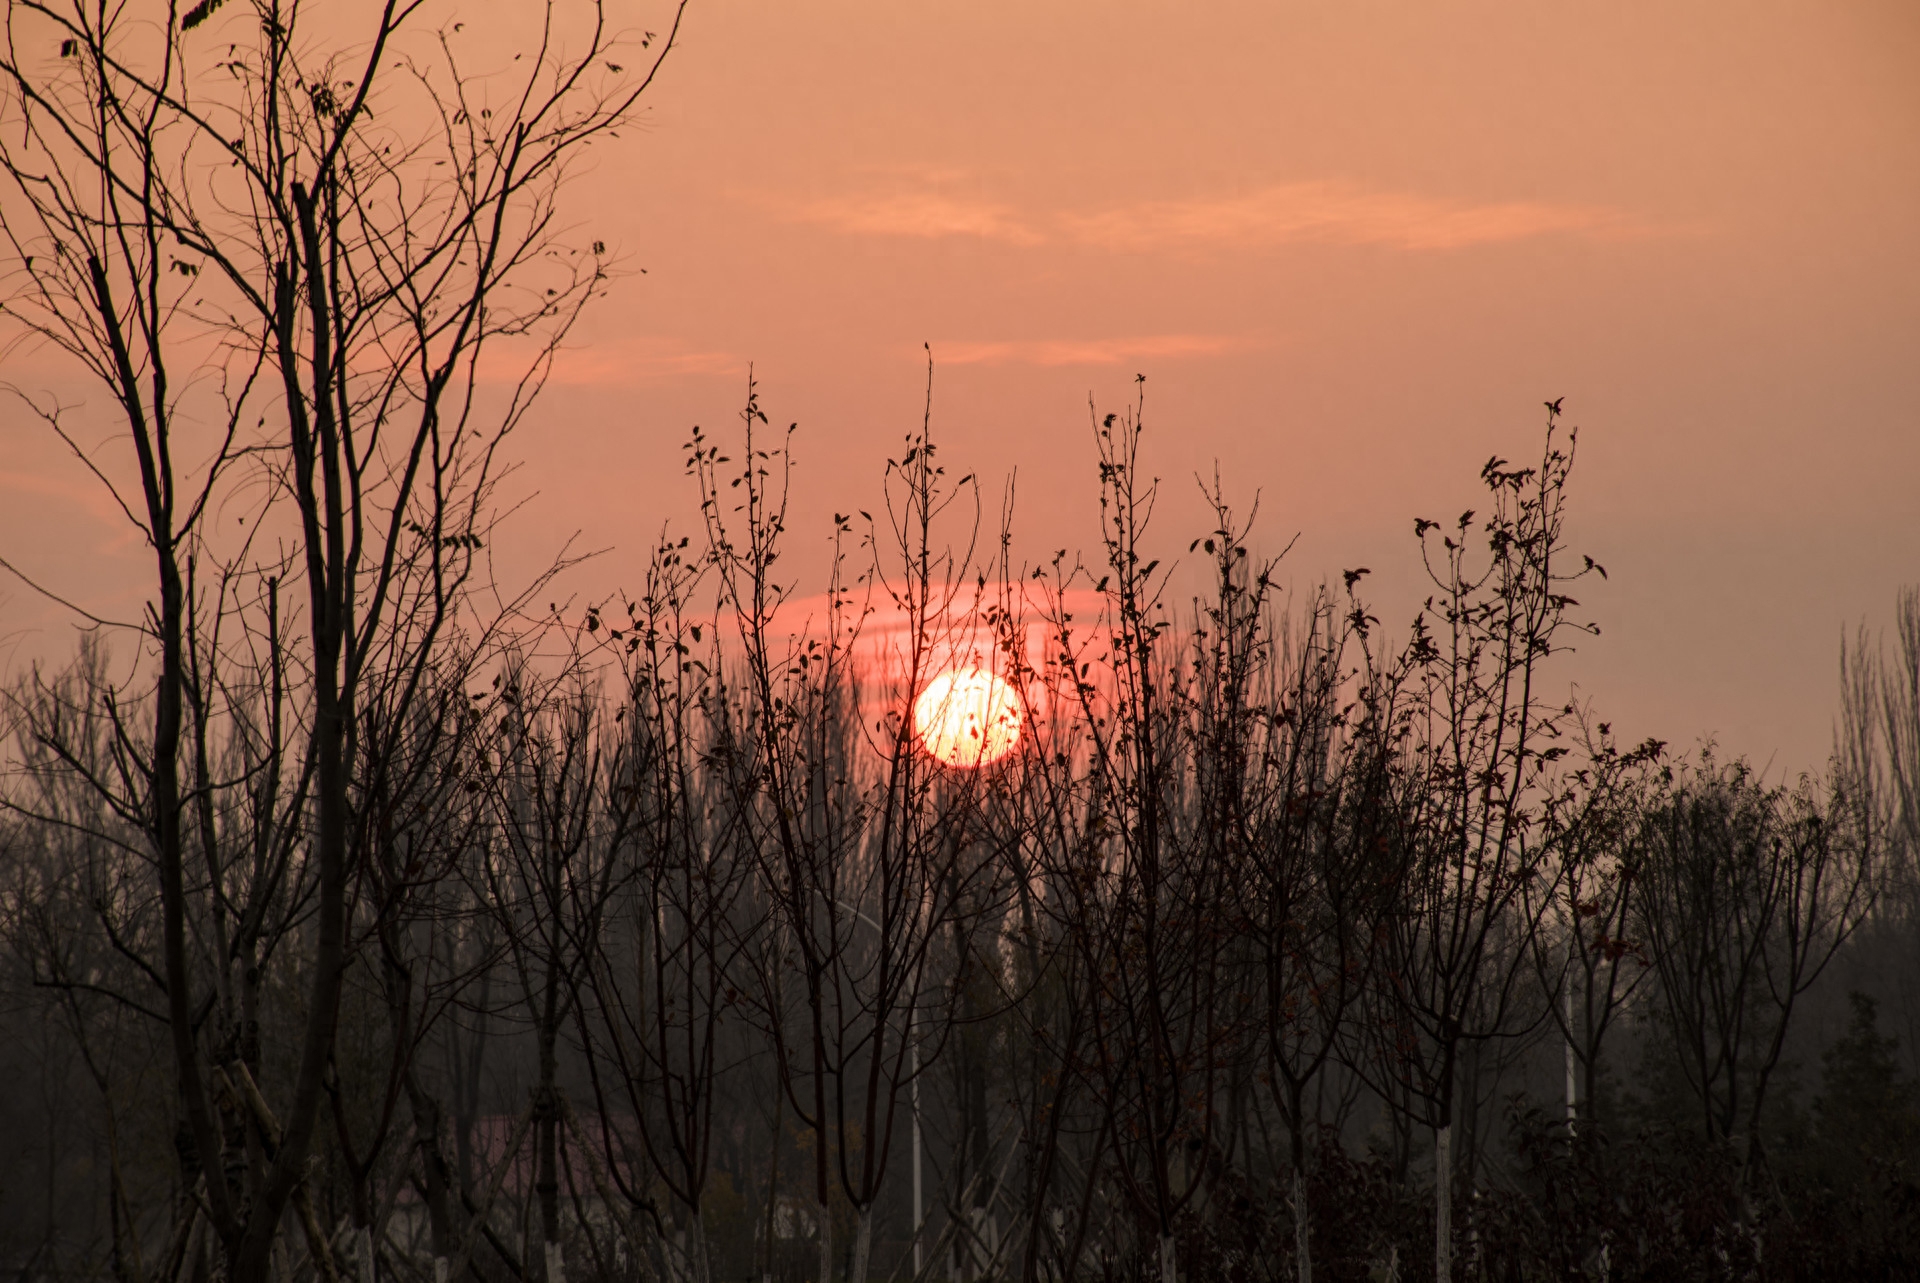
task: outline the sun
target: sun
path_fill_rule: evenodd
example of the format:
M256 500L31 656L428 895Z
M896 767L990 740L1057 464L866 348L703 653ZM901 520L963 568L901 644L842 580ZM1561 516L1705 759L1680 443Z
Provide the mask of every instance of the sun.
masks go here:
M1000 678L977 668L945 672L928 683L914 704L914 728L926 750L943 764L970 769L996 761L1012 750L1020 738L1023 716L1018 696L1012 687Z

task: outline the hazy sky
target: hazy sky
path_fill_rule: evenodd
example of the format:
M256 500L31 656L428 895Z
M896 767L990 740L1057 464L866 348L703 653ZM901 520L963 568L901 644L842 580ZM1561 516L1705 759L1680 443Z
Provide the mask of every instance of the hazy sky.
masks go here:
M679 447L692 423L729 430L751 359L771 418L800 423L796 561L818 575L831 511L874 507L885 453L920 422L926 341L935 355L934 427L952 471L980 471L991 499L1016 468L1018 547L1036 557L1092 542L1097 507L1086 401L1119 410L1146 373L1148 465L1166 482L1157 528L1169 555L1205 529L1192 477L1219 462L1230 496L1260 500L1262 541L1274 550L1299 533L1282 577L1300 586L1365 564L1379 615L1399 626L1418 602L1412 520L1481 505L1475 473L1490 453L1520 459L1538 447L1544 400L1563 396L1582 443L1574 490L1574 543L1612 573L1583 599L1605 631L1562 668L1628 738L1717 736L1724 747L1796 771L1825 756L1842 630L1887 620L1897 587L1920 580L1920 8L1910 3L1420 2L1093 3L1059 0L694 0L643 129L602 150L571 194L581 236L608 240L635 270L590 319L523 439L506 565L529 570L571 534L614 553L573 575L583 596L631 583L661 524L693 515ZM83 478L27 421L4 411L0 541L9 557L104 602L137 554ZM0 588L0 630L25 655L64 635L58 613L11 584Z

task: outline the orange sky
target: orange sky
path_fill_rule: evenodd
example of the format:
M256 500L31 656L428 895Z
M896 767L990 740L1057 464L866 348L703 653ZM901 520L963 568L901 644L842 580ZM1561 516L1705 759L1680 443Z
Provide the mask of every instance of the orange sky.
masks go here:
M1157 529L1169 555L1205 529L1191 476L1219 461L1231 494L1261 499L1266 544L1301 535L1282 576L1301 586L1361 564L1385 622L1401 625L1417 602L1411 520L1477 506L1475 471L1490 453L1521 457L1537 445L1543 400L1562 395L1582 434L1574 539L1613 575L1583 598L1606 630L1564 668L1627 738L1703 736L1789 771L1817 765L1829 742L1838 640L1850 623L1886 621L1898 585L1920 581L1920 10L1905 1L1795 3L1556 0L1552 3L1124 3L1119 0L694 0L643 129L603 151L572 193L581 235L608 241L637 269L593 315L524 438L506 569L528 571L572 533L615 552L572 576L583 597L630 584L661 523L694 514L679 447L692 423L729 429L752 359L770 416L801 423L796 561L817 576L833 511L874 507L885 451L919 423L926 341L936 357L934 425L950 467L999 481L1018 468L1020 548L1039 557L1092 542L1097 511L1086 398L1117 410L1147 374L1148 463L1167 483ZM30 422L7 410L0 473L0 549L98 608L125 598L144 564L85 478ZM65 644L61 616L16 585L0 586L0 628L17 659ZM0 379L31 386L40 371L16 356ZM655 26L658 6L635 5L633 24Z

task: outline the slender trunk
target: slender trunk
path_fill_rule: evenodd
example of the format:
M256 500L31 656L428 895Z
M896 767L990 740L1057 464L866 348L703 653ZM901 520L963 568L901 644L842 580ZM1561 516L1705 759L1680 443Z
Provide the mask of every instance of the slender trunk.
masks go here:
M815 1162L815 1194L819 1219L820 1283L833 1283L833 1269L829 1173L830 1139L827 1123L828 1117L823 1017L819 980L816 976L810 979L810 1011L812 1019L812 1076L814 1100Z
M556 956L548 958L538 1048L539 1098L537 1129L537 1185L545 1268L544 1283L564 1283L564 1264L560 1220L558 1151L562 1121L557 1084L557 1043L559 1016L559 964Z
M1162 1232L1158 1241L1159 1258L1160 1283L1177 1283L1175 1240L1171 1234Z
M229 1275L234 1283L271 1283L273 1260L282 1216L300 1182L304 1181L326 1064L330 1058L345 969L350 787L346 754L346 725L350 714L333 678L334 647L318 646L327 662L316 666L316 810L318 815L316 851L320 867L316 940L299 1069L278 1152L249 1209L246 1228L233 1256Z
M1574 997L1570 975L1565 996L1565 1019L1567 1032L1565 1050L1565 1105L1567 1125L1571 1134L1576 1124L1576 1103L1577 1061L1574 1040Z
M209 1276L206 1247L208 1225L207 1218L196 1209L191 1214L193 1218L178 1268L167 1276L182 1283L205 1283Z
M1295 1233L1296 1274L1299 1283L1312 1283L1312 1266L1309 1242L1309 1215L1303 1171L1296 1161L1292 1176L1292 1205Z
M854 1253L849 1283L866 1283L870 1257L873 1213L869 1202L859 1208L856 1221Z
M338 431L329 388L319 385L311 401L318 420L307 419L294 336L296 293L304 290L313 313L313 370L326 371L331 322L326 313L327 288L317 269L323 261L315 218L316 200L297 182L291 192L300 221L304 264L282 263L276 286L278 364L289 395L291 455L311 608L315 841L318 891L314 949L299 1064L278 1152L252 1203L229 1271L234 1283L269 1283L282 1215L297 1185L304 1179L322 1091L322 1079L332 1051L345 970L351 829L352 736L358 675L353 656L353 588L347 557L348 501L342 489ZM315 490L316 467L324 486Z
M405 1083L413 1115L421 1164L422 1182L428 1215L433 1257L437 1260L449 1259L456 1249L451 1199L453 1174L442 1146L443 1116L439 1101L422 1087L413 1069L408 1067Z
M559 1218L557 1155L559 1141L557 1111L551 1105L553 1087L550 1082L543 1085L542 1092L545 1102L541 1111L543 1115L538 1124L537 1187L540 1208L541 1238L544 1245L545 1283L564 1283Z
M974 1206L968 1213L972 1242L969 1254L971 1263L968 1277L973 1280L981 1280L987 1278L999 1248L998 1227L990 1206Z
M665 1277L672 1283L710 1283L711 1271L703 1221L699 1213L690 1209L682 1209L683 1218L671 1234L662 1236L662 1253L666 1266Z
M911 1086L912 1131L911 1135L912 1185L913 1270L915 1281L919 1279L924 1267L922 1233L923 1223L922 1133L921 1128L919 1066L919 1046L915 1041L912 1053L912 1071L914 1075Z
M1402 1110L1389 1110L1389 1122L1393 1135L1392 1157L1393 1169L1393 1183L1398 1187L1406 1187L1409 1183L1411 1160L1413 1121Z
M356 1228L354 1235L354 1247L359 1283L376 1283L376 1266L370 1225L364 1224Z
M833 1283L832 1231L831 1226L831 1211L825 1199L821 1197L816 1204L816 1213L818 1225L819 1271L819 1283Z
M1310 1222L1304 1175L1306 1156L1303 1103L1304 1083L1288 1076L1287 1118L1292 1174L1292 1214L1294 1219L1296 1272L1299 1283L1311 1283Z
M141 472L150 541L155 551L160 599L157 610L161 663L156 685L148 817L159 871L163 933L163 962L178 1095L207 1189L208 1208L229 1255L237 1248L243 1228L232 1204L221 1146L198 1058L186 945L186 900L180 767L185 669L183 650L186 608L173 519L173 478L167 450L168 408L157 387L151 422L103 261L90 253L88 263L97 314L105 326L116 371L115 391L126 412ZM155 365L155 375L164 380L164 363Z
M1451 1152L1452 1128L1450 1122L1435 1128L1435 1188L1436 1210L1435 1239L1435 1283L1451 1283L1452 1274L1451 1263Z
M767 1192L764 1244L766 1252L762 1275L762 1283L772 1283L774 1264L775 1222L778 1188L778 1160L782 1134L782 1118L785 1096L776 1083L775 1092L775 1111L771 1145L770 1169Z
M1453 1167L1449 1172L1449 1181L1459 1178L1465 1190L1470 1192L1476 1187L1479 1155L1479 1113L1483 1043L1476 1041L1465 1044L1461 1058L1464 1072L1458 1077L1464 1078L1466 1092L1459 1092L1457 1077L1455 1090L1450 1096L1459 1102L1452 1116L1455 1123L1457 1156ZM1464 1212L1471 1220L1471 1204Z
M1581 1068L1582 1077L1578 1099L1585 1102L1586 1115L1589 1120L1597 1120L1597 1109L1600 1063L1599 1059L1600 1047L1599 1038L1589 1040L1586 1059Z
M688 1216L689 1254L691 1268L690 1273L693 1283L712 1283L711 1263L709 1249L705 1233L703 1217L698 1209L693 1209Z
M207 1104L197 1049L187 953L186 900L178 754L181 733L183 662L181 650L182 589L169 544L161 551L161 667L156 698L151 795L151 813L160 878L163 927L163 957L177 1088L216 1225L229 1254L237 1249L241 1227L230 1210L221 1138Z

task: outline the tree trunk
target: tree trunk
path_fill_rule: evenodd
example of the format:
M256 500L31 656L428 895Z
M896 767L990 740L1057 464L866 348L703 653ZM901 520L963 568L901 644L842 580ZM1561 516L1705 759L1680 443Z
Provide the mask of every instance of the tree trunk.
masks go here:
M451 1201L454 1176L441 1144L444 1131L443 1114L439 1101L422 1087L411 1065L406 1071L405 1084L413 1114L424 1189L424 1199L428 1210L432 1255L437 1262L446 1262L457 1249Z
M1297 1283L1311 1283L1310 1216L1306 1195L1304 1172L1306 1157L1303 1104L1304 1082L1288 1076L1286 1104L1290 1163L1292 1170L1292 1213L1294 1222Z
M1436 1210L1435 1241L1435 1283L1451 1283L1451 1122L1435 1128L1435 1188Z
M536 1111L537 1159L536 1189L538 1196L545 1265L544 1283L565 1283L559 1196L559 1149L562 1118L558 1100L556 1048L559 1018L559 961L549 956L538 1045L539 1103Z
M775 1111L772 1131L770 1166L767 1190L765 1226L765 1257L761 1278L763 1283L773 1283L775 1243L775 1219L777 1207L779 1150L783 1134L782 1119L785 1097L776 1084L775 1093Z
M1312 1283L1312 1266L1309 1242L1309 1213L1306 1198L1304 1174L1296 1161L1292 1176L1292 1205L1295 1234L1296 1271L1298 1283Z
M666 1277L673 1283L711 1283L711 1266L702 1218L698 1212L689 1210L682 1221L670 1236L662 1236L662 1251L666 1266Z
M1564 1005L1565 1009L1566 1037L1564 1058L1565 1062L1565 1108L1567 1125L1571 1137L1576 1127L1576 1103L1577 1061L1574 1037L1574 998L1571 972L1568 979Z
M1159 1240L1159 1257L1160 1283L1177 1283L1175 1243L1174 1237L1169 1233L1161 1233Z
M376 1283L375 1262L370 1225L362 1225L356 1228L354 1235L354 1247L359 1283Z
M689 1212L688 1223L692 1283L712 1283L712 1270L710 1254L702 1214L697 1208Z
M816 1203L816 1212L818 1225L819 1269L819 1283L833 1283L833 1272L831 1211L825 1200L822 1199Z
M872 1207L870 1203L861 1205L858 1211L855 1232L854 1254L849 1283L866 1283L871 1247L872 1221Z

